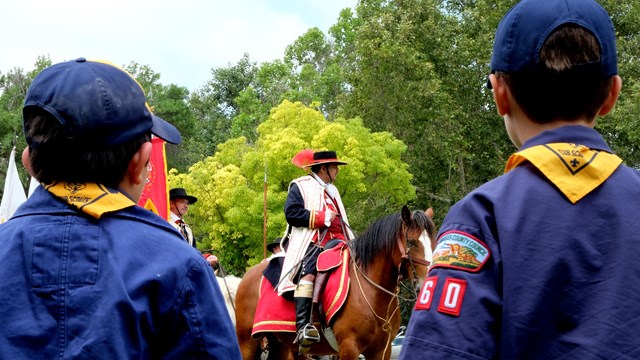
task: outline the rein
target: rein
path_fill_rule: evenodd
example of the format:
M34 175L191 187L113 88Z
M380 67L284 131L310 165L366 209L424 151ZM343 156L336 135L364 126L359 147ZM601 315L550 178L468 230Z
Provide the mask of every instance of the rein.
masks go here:
M391 325L390 321L399 309L399 305L396 304L395 308L391 314L389 315L392 304L394 299L400 296L387 290L370 279L365 275L357 265L353 259L353 257L350 258L354 268L358 271L355 271L355 276L360 290L362 295L373 314L380 320L383 321L382 330L388 334L387 340L383 354L383 358L389 349L389 345L391 342ZM359 273L373 285L377 288L383 291L392 296L389 303L387 307L387 318L383 318L376 313L369 301L362 287L358 273Z
M401 259L398 268L399 279L398 284L401 284L403 287L408 288L404 285L402 285L401 278L401 268L404 261L408 261L413 275L413 281L414 285L417 281L417 276L416 263L424 266L429 267L431 263L426 260L418 258L413 258L411 255L411 247L407 251L398 237L397 242L401 255ZM414 298L410 299L401 299L407 301L415 301L417 298L417 294L418 290L414 287L414 288L408 290L413 291ZM405 225L403 223L403 230L405 242L407 244L409 244L408 237Z

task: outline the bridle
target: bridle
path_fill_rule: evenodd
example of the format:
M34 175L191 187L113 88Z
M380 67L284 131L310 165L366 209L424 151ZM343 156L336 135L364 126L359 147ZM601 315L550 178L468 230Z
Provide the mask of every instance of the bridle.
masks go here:
M424 259L416 258L411 257L411 247L405 248L400 238L398 238L397 241L398 247L400 251L401 257L399 268L399 270L402 265L402 261L409 261L414 271L415 276L415 263L417 263L426 266L430 266L430 262ZM403 226L403 230L405 243L408 245L409 243L407 227L404 223ZM414 241L416 240L411 240Z
M406 244L409 244L408 233L408 226L403 223L402 228L403 236L397 238L397 243L401 256L398 266L398 279L397 283L400 284L403 279L402 272L401 270L404 263L408 261L413 275L413 281L417 283L418 277L415 263L428 267L430 266L430 262L424 259L414 258L411 254L411 247L405 248L401 239L404 238ZM369 283L378 289L392 296L404 301L415 301L417 298L417 290L414 288L414 298L412 299L401 297L397 291L395 293L388 290L378 284L367 276L360 268L353 258L351 256L351 261L356 271L356 276L359 274L363 276Z

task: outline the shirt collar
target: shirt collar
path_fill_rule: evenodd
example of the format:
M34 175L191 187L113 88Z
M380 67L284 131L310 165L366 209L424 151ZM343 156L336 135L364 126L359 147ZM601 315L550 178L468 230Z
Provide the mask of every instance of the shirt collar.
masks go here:
M176 215L172 212L168 212L170 213L170 217L173 222L176 222L177 221L182 219Z
M312 172L310 174L315 180L319 182L319 184L323 186L323 187L327 187L327 184L316 174Z

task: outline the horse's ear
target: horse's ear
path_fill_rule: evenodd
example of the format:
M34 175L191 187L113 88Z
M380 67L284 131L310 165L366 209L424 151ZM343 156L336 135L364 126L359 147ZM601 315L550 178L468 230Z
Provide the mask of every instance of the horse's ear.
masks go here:
M425 210L426 215L430 218L433 219L434 213L434 211L432 207L429 207L429 208Z
M405 224L410 224L412 220L412 215L407 205L404 205L401 211L401 215L402 219Z

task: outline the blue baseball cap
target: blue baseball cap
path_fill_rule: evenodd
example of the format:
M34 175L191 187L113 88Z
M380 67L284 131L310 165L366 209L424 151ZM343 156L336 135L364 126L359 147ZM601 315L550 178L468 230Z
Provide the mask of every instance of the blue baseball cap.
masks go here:
M48 112L63 125L66 136L97 149L102 149L121 144L150 132L170 143L177 144L181 143L181 135L175 127L152 113L147 102L143 89L130 74L113 64L102 61L88 61L82 57L75 60L59 63L46 68L36 76L26 94L23 112L32 107L38 107ZM27 136L26 142L34 148L39 144Z
M618 74L615 31L608 13L596 1L590 0L523 0L510 9L498 25L495 37L491 67L492 72L498 71L508 73L518 72L538 65L540 51L548 36L557 28L566 24L574 24L588 30L595 36L601 48L600 71L603 76L608 77Z

